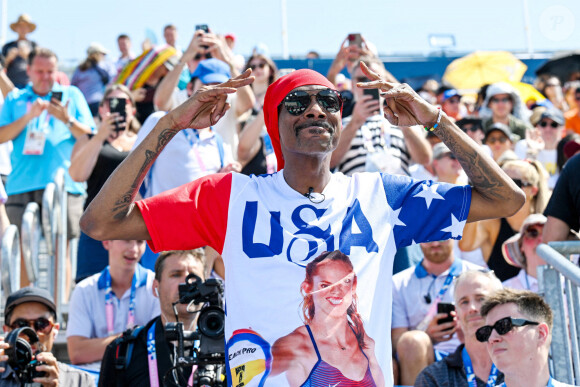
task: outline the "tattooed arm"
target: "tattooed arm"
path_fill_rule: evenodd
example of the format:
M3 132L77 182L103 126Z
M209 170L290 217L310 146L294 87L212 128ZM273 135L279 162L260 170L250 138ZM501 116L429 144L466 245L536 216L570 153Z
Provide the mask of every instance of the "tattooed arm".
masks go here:
M142 216L135 204L135 198L143 180L157 157L167 144L180 130L188 128L204 128L215 124L226 112L229 107L226 100L227 94L235 92L237 88L248 85L255 79L249 76L252 72L248 70L243 74L222 84L212 87L201 87L191 98L159 120L156 126L139 145L119 166L113 173L83 215L80 222L81 228L87 235L98 240L126 239L149 240L150 236Z
M441 120L434 132L450 149L459 161L473 185L471 204L467 221L471 222L486 219L505 217L511 216L519 210L525 201L525 195L501 169L493 159L482 152L480 146L473 141L442 112ZM409 85L392 83L382 80L378 75L367 68L365 64L361 62L361 68L372 82L357 84L363 88L379 88L385 100L384 113L387 119L394 125L403 126L422 125L426 127L434 127L439 111L416 94Z

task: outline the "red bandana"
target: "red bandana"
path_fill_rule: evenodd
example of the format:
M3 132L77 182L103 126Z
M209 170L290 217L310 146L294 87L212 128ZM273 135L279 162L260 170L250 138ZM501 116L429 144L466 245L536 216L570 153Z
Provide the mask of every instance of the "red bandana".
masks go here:
M263 107L265 122L277 159L277 164L278 170L284 169L284 161L280 145L278 122L278 107L284 98L293 90L299 87L307 85L316 85L325 86L334 90L335 86L325 77L319 73L315 71L307 69L302 69L293 72L280 78L268 87L265 97Z

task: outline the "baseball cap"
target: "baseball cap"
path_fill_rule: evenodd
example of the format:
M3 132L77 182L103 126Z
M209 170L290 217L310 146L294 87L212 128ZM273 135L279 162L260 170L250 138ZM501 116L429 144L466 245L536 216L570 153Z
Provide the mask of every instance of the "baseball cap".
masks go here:
M462 97L456 89L449 89L444 92L442 98L441 97L441 102L443 102L455 96L457 96Z
M449 153L453 153L450 150L444 143L441 142L436 144L433 148L433 159L439 159L445 155Z
M525 266L525 257L521 251L520 244L521 237L530 226L541 224L542 225L546 224L547 218L541 214L530 214L524 221L520 229L520 232L507 239L502 245L502 254L507 263L513 266L521 268Z
M545 118L548 118L560 125L564 125L565 121L563 114L558 110L554 109L548 109L542 113L540 117L540 121Z
M101 44L97 42L92 42L87 49L87 54L90 55L94 53L98 53L107 54L109 53L102 44Z
M56 319L56 306L52 296L47 290L35 287L25 287L14 292L8 296L5 308L5 321L9 321L11 314L15 307L21 304L29 302L37 302L46 306Z
M234 41L236 41L236 38L234 34L233 33L229 33L225 35L224 38L227 39L229 38L230 39Z
M497 122L499 123L493 123L489 129L485 132L484 143L485 143L490 133L494 131L499 131L503 133L506 136L512 141L513 137L512 133L510 129L507 125Z
M199 63L196 69L191 75L192 78L199 78L202 84L217 83L222 83L227 81L230 79L231 75L229 66L224 62L215 58L210 58L212 59L207 59L200 62Z
M465 125L473 125L474 128L477 128L482 129L482 119L478 117L467 116L457 121L456 120L456 125L465 131L463 127Z

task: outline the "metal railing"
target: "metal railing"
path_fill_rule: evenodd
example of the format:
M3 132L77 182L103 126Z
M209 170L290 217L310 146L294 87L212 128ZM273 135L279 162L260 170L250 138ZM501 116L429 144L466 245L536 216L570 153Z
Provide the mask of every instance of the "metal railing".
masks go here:
M6 231L2 240L2 278L0 285L4 301L8 294L20 289L20 263L22 259L29 280L32 286L38 286L46 289L54 296L58 313L58 321L63 321L62 316L68 312L68 301L65 297L68 289L72 284L67 282L66 272L67 262L67 200L68 194L65 188L65 169L59 169L55 175L54 180L46 186L42 200L42 212L37 203L29 203L24 212L22 221L21 236L16 225L10 225ZM76 265L72 264L72 271Z
M29 281L30 281L31 285L37 286L39 278L39 262L40 244L42 237L42 231L40 219L41 214L39 205L35 202L30 202L26 207L22 220L21 234L22 250L22 257Z
M1 271L2 305L5 305L6 299L10 293L14 292L20 288L20 263L21 255L18 226L10 225L6 230L2 238L1 251Z
M63 321L62 315L68 312L68 302L65 298L67 286L70 287L66 280L67 246L67 193L65 187L65 170L59 169L55 175L54 180L46 186L43 197L42 210L42 224L49 257L50 257L52 275L49 274L49 278L53 281L57 281L55 286L50 286L49 290L54 294L58 315L58 321ZM58 271L55 271L55 266Z
M580 330L580 307L578 290L580 286L580 267L573 264L568 256L574 254L580 254L580 241L567 241L565 242L550 242L549 245L541 244L536 248L537 253L548 265L538 267L538 279L540 290L547 302L553 310L554 320L552 335L550 368L552 377L560 381L571 384L580 382L580 348L579 344Z

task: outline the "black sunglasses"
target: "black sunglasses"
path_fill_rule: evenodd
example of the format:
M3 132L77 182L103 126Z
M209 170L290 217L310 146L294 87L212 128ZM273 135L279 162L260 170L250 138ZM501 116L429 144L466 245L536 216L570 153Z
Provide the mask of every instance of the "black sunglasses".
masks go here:
M211 53L201 54L200 55L199 53L195 55L194 60L198 61L202 59L211 59L212 57Z
M485 140L486 143L495 144L496 142L500 142L502 144L506 143L508 140L508 138L506 137L490 137Z
M21 318L15 320L10 326L13 330L24 327L29 327L33 328L37 332L47 334L51 332L54 325L51 321L44 317L40 317L34 320L29 320Z
M290 114L296 116L303 114L310 105L312 96L316 96L316 100L320 106L330 113L335 113L341 110L343 102L338 92L331 89L324 89L315 94L310 94L305 91L296 91L289 94L283 99L282 103Z
M257 68L263 69L267 64L265 63L260 63L258 64L254 64L250 65L250 67L252 71L256 69Z
M524 232L524 236L529 239L535 239L541 234L541 230L539 230L536 228L529 228Z
M438 160L444 157L447 157L452 160L457 160L457 157L452 153L445 153L436 158L436 160Z
M528 182L524 181L520 179L512 179L515 184L520 188L525 187L532 186L532 184Z
M511 99L509 97L497 98L493 97L489 100L492 102L496 102L495 103L499 102L508 103L506 102L511 102Z
M559 126L559 124L554 121L548 124L549 123L545 121L541 121L538 125L543 128L548 126L548 125L552 127L553 128L558 128Z
M481 342L487 342L494 328L499 335L504 335L511 331L515 327L519 327L527 325L539 325L539 322L534 322L518 318L506 317L499 320L492 326L484 326L480 328L476 331L476 339Z

